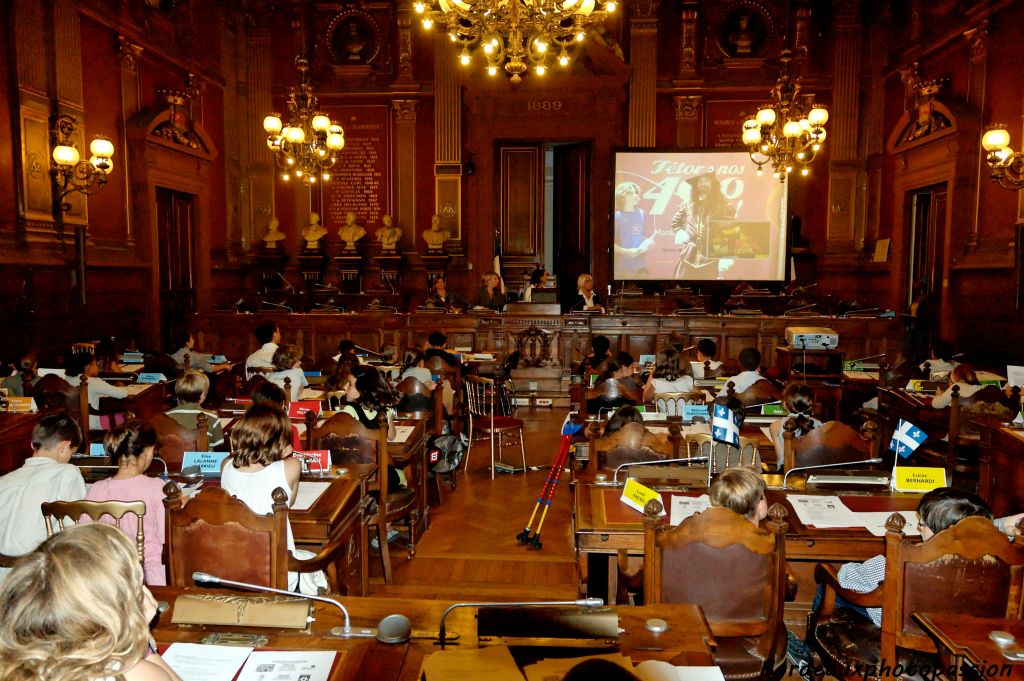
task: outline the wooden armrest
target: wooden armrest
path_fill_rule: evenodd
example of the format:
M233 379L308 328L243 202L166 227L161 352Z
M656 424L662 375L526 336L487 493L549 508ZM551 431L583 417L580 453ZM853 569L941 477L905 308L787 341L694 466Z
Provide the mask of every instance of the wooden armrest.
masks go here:
M303 573L314 572L325 569L340 558L343 558L347 543L335 541L326 545L314 556L308 559L297 559L290 551L288 557L288 571Z
M816 583L825 585L825 597L822 601L829 600L834 604L834 596L838 596L851 604L866 608L871 607L881 608L883 604L884 583L880 583L875 589L869 592L861 592L848 589L840 585L838 574L838 569L833 566L819 563L816 567L814 575ZM830 599L829 590L833 593Z

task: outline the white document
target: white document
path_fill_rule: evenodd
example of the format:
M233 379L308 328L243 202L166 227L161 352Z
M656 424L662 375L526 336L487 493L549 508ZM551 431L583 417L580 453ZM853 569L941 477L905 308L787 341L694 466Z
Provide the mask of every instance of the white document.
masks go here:
M415 426L395 425L396 435L394 439L389 439L389 442L398 444L407 442L415 428Z
M284 651L268 650L252 652L238 677L238 681L327 681L336 656L336 651Z
M140 372L144 368L144 364L123 364L121 368L125 372L131 373Z
M843 371L843 377L847 380L876 381L874 382L880 381L880 373L876 371L875 372L863 371Z
M154 384L130 384L123 387L123 390L130 396L135 396L141 393L150 388Z
M321 388L315 388L305 387L300 394L300 399L303 401L320 401L324 399L324 390Z
M641 681L724 681L724 677L719 666L676 666L662 660L646 660L636 666L634 672Z
M295 502L291 507L291 510L298 511L303 511L308 510L330 485L330 482L308 481L300 481L298 487Z
M837 495L797 495L789 494L787 499L794 509L802 523L820 528L840 528L859 527L863 526L855 514L844 505Z
M184 681L222 681L233 678L252 651L251 647L208 645L189 643L172 643L161 657Z
M1013 386L1024 387L1024 366L1007 365L1007 384L1012 387Z
M37 369L37 373L40 378L49 375L56 375L62 378L66 378L66 373L65 369L61 368L45 368L41 367Z
M666 414L659 412L641 412L641 417L643 421L664 421L666 418Z
M886 534L885 525L886 522L893 512L884 511L882 512L855 512L854 515L860 520L862 524L872 535L882 537ZM903 516L906 521L906 525L903 529L903 534L909 536L918 536L921 534L918 526L919 518L916 511L898 511L899 514Z
M692 497L680 495L672 495L670 505L670 524L674 526L678 525L691 516L704 511L710 508L709 495L705 494L698 497Z

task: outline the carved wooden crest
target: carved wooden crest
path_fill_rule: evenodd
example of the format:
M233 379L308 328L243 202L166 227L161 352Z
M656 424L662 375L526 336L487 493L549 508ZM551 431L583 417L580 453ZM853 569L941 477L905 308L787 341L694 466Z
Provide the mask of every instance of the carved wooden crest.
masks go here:
M538 367L550 362L550 337L548 333L536 326L530 326L516 336L516 350L520 352L520 362L527 367Z

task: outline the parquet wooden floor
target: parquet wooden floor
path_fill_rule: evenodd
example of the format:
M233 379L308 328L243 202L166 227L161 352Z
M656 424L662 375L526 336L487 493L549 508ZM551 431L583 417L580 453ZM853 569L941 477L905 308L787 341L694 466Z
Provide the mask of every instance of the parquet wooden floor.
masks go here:
M390 544L395 584L384 586L377 554L371 554L371 595L448 600L494 600L499 601L576 598L576 567L571 528L571 501L566 474L562 477L541 533L542 550L529 549L516 541L516 535L524 529L557 451L564 412L545 408L520 410L525 422L527 466L543 466L542 470L513 474L498 474L492 482L489 473L489 445L485 439L474 444L468 473L460 471L457 490L451 492L446 486L442 505L431 508L431 528L418 542L416 557L408 561L401 537ZM519 447L506 448L505 460L520 463Z

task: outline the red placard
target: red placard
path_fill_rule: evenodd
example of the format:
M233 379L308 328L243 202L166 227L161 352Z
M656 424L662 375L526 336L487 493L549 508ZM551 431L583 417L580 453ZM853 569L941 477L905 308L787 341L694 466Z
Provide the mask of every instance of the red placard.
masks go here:
M322 408L320 401L294 401L289 404L288 414L290 418L297 419L304 419L307 412L311 411L315 413L319 416Z
M312 450L308 451L294 451L293 455L305 463L305 468L311 472L329 471L330 467L330 454L329 450Z

